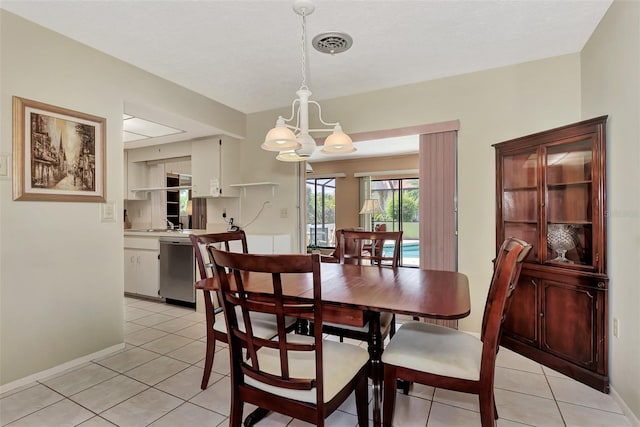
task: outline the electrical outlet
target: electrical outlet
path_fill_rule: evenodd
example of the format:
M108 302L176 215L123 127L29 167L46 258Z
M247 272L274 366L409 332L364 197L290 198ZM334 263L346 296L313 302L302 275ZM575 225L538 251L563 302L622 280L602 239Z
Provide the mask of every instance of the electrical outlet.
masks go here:
M280 217L283 218L287 218L288 216L288 212L287 208L282 208L280 212Z
M619 321L618 319L614 317L613 320L613 333L614 337L619 338Z

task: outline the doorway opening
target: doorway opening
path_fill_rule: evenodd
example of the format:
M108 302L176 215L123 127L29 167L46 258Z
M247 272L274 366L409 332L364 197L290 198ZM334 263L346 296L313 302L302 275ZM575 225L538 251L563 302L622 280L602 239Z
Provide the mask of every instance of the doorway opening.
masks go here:
M387 231L403 231L402 245L400 251L400 265L404 266L419 267L420 240L419 225L419 178L399 178L395 179L381 179L371 180L371 193L373 198L377 198L384 212L372 215L372 229L384 225ZM392 251L393 247L384 249Z

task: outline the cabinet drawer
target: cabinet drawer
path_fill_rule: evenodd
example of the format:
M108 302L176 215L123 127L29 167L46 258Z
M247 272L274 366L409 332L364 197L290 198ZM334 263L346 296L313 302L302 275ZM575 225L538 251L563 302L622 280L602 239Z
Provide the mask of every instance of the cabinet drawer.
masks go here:
M143 237L125 237L124 242L124 247L127 248L138 249L159 250L159 238Z

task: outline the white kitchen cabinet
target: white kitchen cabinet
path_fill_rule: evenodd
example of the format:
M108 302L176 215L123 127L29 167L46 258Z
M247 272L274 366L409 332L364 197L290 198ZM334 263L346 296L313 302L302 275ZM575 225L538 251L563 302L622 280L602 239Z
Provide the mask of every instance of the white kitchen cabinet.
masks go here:
M239 197L239 189L230 185L240 183L240 159L241 141L225 136L192 141L191 154L192 182L192 197Z
M266 234L247 234L247 244L249 252L256 254L286 254L291 253L291 236L288 234L278 234L274 235ZM235 242L231 242L230 247L231 251L241 252L241 246Z
M159 242L158 237L125 237L124 242L124 289L126 293L148 297L159 298Z

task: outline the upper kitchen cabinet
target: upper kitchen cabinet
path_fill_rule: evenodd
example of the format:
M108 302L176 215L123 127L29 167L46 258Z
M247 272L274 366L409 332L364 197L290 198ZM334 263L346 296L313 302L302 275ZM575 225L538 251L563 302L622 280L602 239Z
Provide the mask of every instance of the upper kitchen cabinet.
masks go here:
M218 137L193 141L191 146L192 176L192 197L238 197L240 189L229 185L241 182L240 169L240 162L241 142L231 137L222 136Z
M508 237L519 237L534 246L525 262L504 326L502 345L604 392L609 390L607 358L608 353L607 306L609 282L606 271L606 177L605 142L607 117L603 116L555 129L496 144L496 248Z
M130 200L137 200L146 199L150 196L148 189L165 187L165 172L164 163L171 162L170 164L179 166L183 163L186 165L189 163L188 159L191 154L191 144L187 142L176 142L161 145L125 150L124 158L125 182L125 199ZM188 169L188 166L183 166Z

